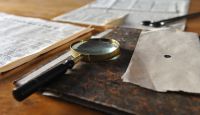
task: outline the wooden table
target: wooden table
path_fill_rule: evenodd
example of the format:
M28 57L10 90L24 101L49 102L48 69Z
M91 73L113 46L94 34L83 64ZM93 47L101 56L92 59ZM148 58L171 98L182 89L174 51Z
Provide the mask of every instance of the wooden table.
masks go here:
M10 74L10 76L0 80L0 115L39 115L69 115L74 114L74 115L78 114L87 115L93 115L104 114L99 112L74 104L65 102L64 102L36 94L33 95L25 101L23 102L18 102L13 99L11 92L13 87L12 82L16 79L21 75L24 73L22 72L17 73L19 74ZM36 17L46 19L50 19L58 15L68 11L72 10L92 1L93 0L0 0L0 11L18 15L25 16ZM200 18L195 18L197 19L188 20L187 24L187 28L186 31L196 32L200 34ZM190 13L200 11L200 4L199 0L192 0L190 7ZM40 62L40 64L44 64L46 62ZM44 57L40 59L41 61Z

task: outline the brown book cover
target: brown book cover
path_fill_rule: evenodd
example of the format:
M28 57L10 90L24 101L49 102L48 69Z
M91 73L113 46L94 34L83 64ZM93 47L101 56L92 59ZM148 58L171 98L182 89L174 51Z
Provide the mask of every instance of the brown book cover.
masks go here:
M81 62L76 65L73 69L66 74L62 76L58 76L58 79L42 89L44 91L53 94L57 98L67 101L75 103L94 109L110 114L136 114L143 115L150 114L154 115L155 114L172 115L176 114L189 115L198 115L200 112L200 96L198 95L189 94L178 92L179 93L170 92L164 93L160 93L145 89L133 84L129 83L122 82L121 77L126 70L133 53L140 34L140 30L127 28L118 28L104 37L109 38L113 38L119 41L121 46L121 53L120 57L116 60L92 63Z

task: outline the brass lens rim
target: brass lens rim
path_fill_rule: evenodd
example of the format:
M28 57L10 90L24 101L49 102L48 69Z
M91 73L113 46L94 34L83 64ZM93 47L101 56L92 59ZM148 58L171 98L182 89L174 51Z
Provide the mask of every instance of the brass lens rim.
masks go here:
M101 61L108 60L120 55L120 45L118 41L114 39L100 38L96 38L94 39L84 40L76 42L72 44L71 44L70 48L71 54L74 58L81 56L83 57L82 60L85 61L93 62L96 61ZM108 41L117 48L114 51L103 54L98 55L94 55L86 53L80 52L74 49L73 48L74 45L80 43L84 43L88 41L91 40L95 40Z

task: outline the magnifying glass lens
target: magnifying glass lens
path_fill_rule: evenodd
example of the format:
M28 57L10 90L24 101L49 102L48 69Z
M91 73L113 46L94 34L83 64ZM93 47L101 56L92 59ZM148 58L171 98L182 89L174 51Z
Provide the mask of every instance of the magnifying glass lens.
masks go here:
M97 55L101 55L111 53L115 51L119 46L115 45L116 44L111 44L110 40L102 39L104 40L100 39L99 40L95 39L90 39L92 40L88 40L87 42L84 41L73 45L72 48L77 51L82 53L83 54Z

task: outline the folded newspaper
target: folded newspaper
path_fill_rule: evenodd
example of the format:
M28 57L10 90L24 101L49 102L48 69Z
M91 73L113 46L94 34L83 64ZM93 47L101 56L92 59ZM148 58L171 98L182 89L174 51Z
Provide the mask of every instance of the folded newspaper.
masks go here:
M17 16L1 13L0 14L0 67L0 73L10 70L27 62L37 57L42 54L62 45L79 37L90 32L91 32L92 28L87 28L76 26L69 24L63 24L55 22L52 22L40 19L32 18Z

